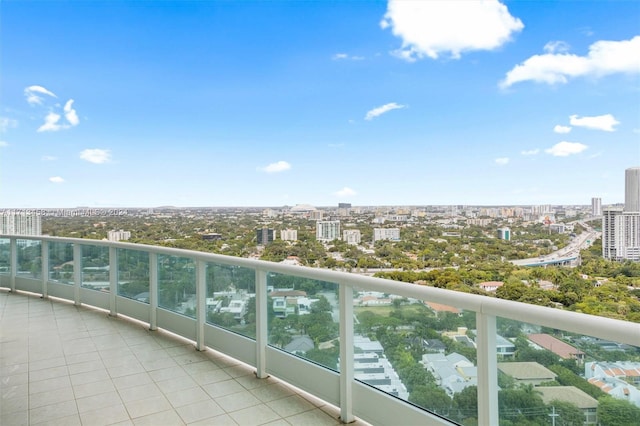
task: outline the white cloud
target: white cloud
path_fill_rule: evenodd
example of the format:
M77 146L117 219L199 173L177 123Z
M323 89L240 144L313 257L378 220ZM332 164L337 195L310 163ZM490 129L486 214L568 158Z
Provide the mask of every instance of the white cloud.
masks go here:
M346 53L337 53L331 58L334 60L352 60L357 61L366 59L362 56L350 55Z
M579 117L576 115L570 115L570 124L574 126L611 132L617 130L613 127L621 123L617 120L610 114L604 114L606 115L587 117Z
M571 78L583 76L600 77L616 73L640 73L640 35L629 40L615 41L597 41L590 46L588 56L579 56L574 54L549 52L541 55L534 55L515 67L507 73L505 79L499 83L502 88L506 88L516 83L526 81L532 81L550 84L565 83Z
M49 112L45 118L45 123L38 128L37 132L53 131L57 131L65 128L65 125L59 124L58 123L61 117L60 115L53 112Z
M80 154L80 158L89 162L97 164L102 164L110 161L111 157L111 154L109 150L99 149L84 149Z
M45 122L37 130L38 132L53 131L57 131L77 126L79 123L79 118L76 111L73 107L74 99L69 99L64 105L61 112L59 103L52 106L46 107L49 111L45 117ZM44 95L57 98L56 94L41 86L34 85L24 89L24 93L28 103L32 105L43 105L44 101ZM60 121L63 113L66 123Z
M38 132L53 131L57 131L77 126L79 123L79 119L77 115L76 110L72 107L74 100L70 99L65 104L63 109L65 118L68 123L60 123L61 115L54 112L50 111L45 118L45 123L37 129Z
M406 107L406 105L403 105L392 102L373 109L366 113L365 120L370 120L392 110L397 109L401 109Z
M291 164L285 161L277 161L279 162L272 163L262 168L258 168L259 171L263 171L267 173L276 173L285 171L291 169Z
M563 157L579 153L589 148L585 145L577 142L572 142L563 141L544 151L554 156L558 156Z
M348 187L345 187L333 194L339 197L349 197L354 196L358 193L352 189Z
M495 159L495 163L499 165L505 165L509 163L509 158L507 157L500 157L502 158L497 158Z
M5 132L6 130L10 128L14 128L18 125L16 120L5 117L0 117L0 132Z
M66 103L64 107L65 117L71 126L77 126L79 123L79 119L76 112L72 107L74 101L75 100L71 99L66 102Z
M32 105L41 105L44 99L41 95L45 95L56 98L57 96L52 92L41 86L35 85L28 87L24 89L24 94L26 98L28 103Z
M436 60L440 54L449 52L452 58L459 58L462 52L477 50L494 50L509 41L513 33L520 31L525 27L520 20L511 16L506 6L497 0L475 1L459 1L443 0L413 1L389 0L386 13L380 24L383 29L390 27L394 35L402 38L402 47L393 53L397 56L411 62L426 56Z
M63 183L65 180L61 177L59 176L49 177L49 181L53 183Z
M0 141L0 148L9 146L8 142L4 141Z
M573 129L569 126L556 125L553 130L556 133L562 134L566 134L570 132Z
M40 159L43 161L53 161L57 160L57 157L53 156L44 156Z
M529 150L521 151L521 154L525 156L529 156L536 155L538 154L540 150L538 149L531 149L533 150Z
M549 41L544 47L544 51L548 53L563 53L569 51L570 47L569 44L563 41Z

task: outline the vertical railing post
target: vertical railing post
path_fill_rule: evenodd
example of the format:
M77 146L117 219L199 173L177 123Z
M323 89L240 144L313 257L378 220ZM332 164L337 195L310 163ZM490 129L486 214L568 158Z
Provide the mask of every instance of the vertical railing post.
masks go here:
M203 260L197 259L196 262L196 322L197 326L196 333L196 349L199 351L203 351L206 349L204 332L204 327L206 320L207 313L206 300L206 264Z
M158 254L149 252L149 302L150 314L149 318L150 326L150 330L157 330L157 319L158 297Z
M110 288L109 297L109 307L110 311L109 315L113 317L117 316L116 299L118 283L118 267L117 248L110 246L109 249L109 290Z
M267 294L267 271L255 269L255 279L256 285L255 289L256 295L256 366L257 369L256 374L258 378L267 378L266 354L266 350L268 343L268 317Z
M352 389L354 378L354 338L353 315L353 288L348 285L341 284L339 287L339 292L340 340L340 400L341 420L345 423L354 422Z
M41 241L41 264L42 286L42 298L47 300L48 296L48 290L49 268L49 241Z
M496 337L497 333L496 322L496 317L479 312L476 313L477 331L477 372L478 382L477 391L478 413L478 424L483 425L497 425L499 421L497 369Z
M17 271L17 238L10 238L10 286L11 292L15 292L16 279Z
M82 245L75 243L73 245L73 254L74 276L74 304L79 307L80 304L80 291L82 280Z

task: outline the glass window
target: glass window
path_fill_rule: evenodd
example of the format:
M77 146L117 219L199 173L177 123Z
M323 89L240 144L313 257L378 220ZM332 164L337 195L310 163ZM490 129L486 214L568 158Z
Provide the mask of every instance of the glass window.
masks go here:
M247 268L208 263L206 271L206 294L207 322L251 338L255 338L256 332L255 278L255 270Z
M189 316L195 319L196 307L196 285L195 262L189 258L167 255L158 255L158 303L159 307Z
M17 239L17 276L27 278L41 278L42 270L41 256L42 252L40 241Z
M110 278L109 277L109 248L105 246L97 246L81 245L82 252L81 267L82 273L81 286L85 288L101 291L109 291Z
M0 239L0 274L10 274L10 240L5 238Z
M137 250L123 249L117 248L118 281L117 295L136 300L145 303L149 303L149 253Z
M284 274L269 273L267 277L268 329L269 344L301 357L317 363L338 372L339 356L339 318L337 284L321 281L302 278Z
M455 307L378 292L359 290L354 295L355 332L354 339L354 378L387 393L454 421L466 424L467 418L477 418L477 358L475 338L475 312L461 310Z
M49 280L65 284L73 284L74 282L73 243L55 242L49 242Z

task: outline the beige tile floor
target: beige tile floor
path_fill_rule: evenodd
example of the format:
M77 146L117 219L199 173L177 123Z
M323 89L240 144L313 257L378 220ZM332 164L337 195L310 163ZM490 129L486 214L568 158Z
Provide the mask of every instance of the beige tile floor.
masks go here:
M163 331L149 331L144 324L121 318L109 317L106 312L53 299L44 300L35 295L0 291L0 425L154 425L340 425L339 409L273 378L256 379L253 368L212 350L197 352L193 343ZM362 426L367 424L358 420L355 425Z

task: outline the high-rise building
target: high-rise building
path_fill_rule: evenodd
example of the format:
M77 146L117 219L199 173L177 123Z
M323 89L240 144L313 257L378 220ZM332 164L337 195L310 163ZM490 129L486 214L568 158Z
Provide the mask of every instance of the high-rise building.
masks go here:
M624 212L640 212L640 167L633 167L625 170L625 201Z
M497 235L499 239L503 240L510 241L511 237L511 233L510 228L506 227L502 227L504 228L498 228L497 231Z
M0 213L0 234L17 235L42 235L41 226L41 217L39 214L26 212L19 212L8 210L10 211L4 211Z
M319 241L329 242L340 238L340 221L336 220L337 221L316 221L316 239Z
M626 260L640 261L640 167L629 168L625 172L625 208L613 207L603 209L602 228L602 249L603 257L608 259L621 261Z
M108 231L107 239L110 241L116 241L129 240L131 236L131 232L130 231L116 230L110 230L112 231Z
M323 212L319 210L316 210L309 212L309 219L314 220L322 220L323 218Z
M344 230L343 233L343 241L344 241L348 244L355 245L360 244L361 240L361 235L360 230Z
M592 212L591 210L592 217L593 216L601 216L602 214L602 205L601 198L597 198L595 197L591 199Z
M351 203L338 203L338 208L344 208L348 209L352 207Z
M293 229L285 229L280 231L280 238L285 241L296 241L297 239L297 230Z
M274 241L274 231L273 229L265 228L260 228L256 230L257 245L266 245Z
M373 228L373 240L374 242L382 240L400 241L400 228Z

